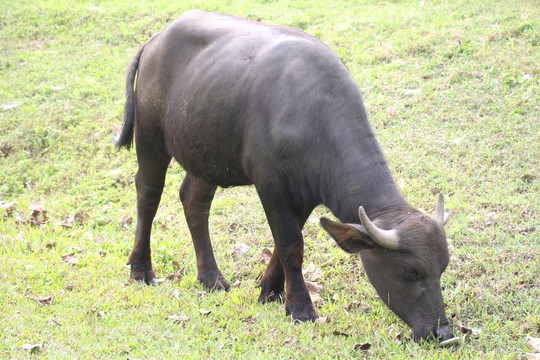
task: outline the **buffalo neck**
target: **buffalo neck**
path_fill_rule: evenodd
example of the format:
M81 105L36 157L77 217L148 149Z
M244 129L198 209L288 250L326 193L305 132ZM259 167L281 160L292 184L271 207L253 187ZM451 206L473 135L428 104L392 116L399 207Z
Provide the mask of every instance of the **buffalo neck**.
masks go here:
M347 142L342 142L340 148L335 152L337 161L329 165L330 169L326 171L327 177L327 187L321 197L324 203L341 222L359 223L358 207L363 206L367 214L371 218L383 215L386 211L409 208L408 204L398 189L396 185L382 151L370 128L368 134L352 142L347 146Z

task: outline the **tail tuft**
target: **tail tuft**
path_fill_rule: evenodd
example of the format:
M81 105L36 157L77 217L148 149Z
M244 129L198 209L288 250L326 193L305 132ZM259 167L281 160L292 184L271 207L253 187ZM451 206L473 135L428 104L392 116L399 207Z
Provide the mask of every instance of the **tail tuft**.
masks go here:
M118 149L124 146L129 150L133 143L135 110L134 95L134 88L135 80L138 69L140 58L145 47L145 43L138 51L131 61L129 65L126 80L126 99L124 109L124 124L120 134L115 135L114 140L115 145Z

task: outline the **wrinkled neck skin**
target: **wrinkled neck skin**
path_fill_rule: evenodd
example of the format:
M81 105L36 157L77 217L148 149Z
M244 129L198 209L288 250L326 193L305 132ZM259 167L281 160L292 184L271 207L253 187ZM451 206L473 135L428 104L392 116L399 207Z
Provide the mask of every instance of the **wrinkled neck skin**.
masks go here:
M377 225L388 229L393 225L387 221L391 219L394 222L413 210L398 190L386 162L381 153L368 161L376 164L363 167L356 164L346 167L348 170L345 175L339 174L329 182L334 190L326 193L332 194L327 198L323 198L324 203L342 223L360 223L358 212L359 207L363 206L369 218L373 221L382 222Z

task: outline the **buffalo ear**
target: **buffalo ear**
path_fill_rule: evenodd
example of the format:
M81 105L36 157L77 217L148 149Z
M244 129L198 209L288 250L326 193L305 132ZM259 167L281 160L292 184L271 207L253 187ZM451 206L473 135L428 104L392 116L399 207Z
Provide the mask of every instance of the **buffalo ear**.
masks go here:
M443 226L446 225L450 218L451 214L452 213L448 210L444 210L443 221Z
M362 250L370 249L376 246L375 244L370 238L365 231L364 226L353 224L345 224L332 221L323 217L320 220L322 226L332 237L343 250L349 253L356 253Z

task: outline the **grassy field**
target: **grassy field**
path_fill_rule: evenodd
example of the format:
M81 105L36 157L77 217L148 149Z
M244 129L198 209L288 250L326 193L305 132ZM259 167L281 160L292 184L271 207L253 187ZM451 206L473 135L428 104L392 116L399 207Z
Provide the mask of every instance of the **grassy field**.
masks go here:
M416 357L423 359L524 359L530 351L526 346L528 336L540 338L540 4L532 0L424 1L287 1L43 1L3 0L0 15L0 311L0 358L87 359L294 359L367 358L396 359ZM158 277L165 279L159 287L146 287L128 282L129 270L125 265L134 238L135 196L133 177L137 166L134 152L116 151L111 141L115 130L122 122L125 73L129 61L143 41L192 7L230 13L270 23L298 27L322 39L340 55L361 88L371 120L401 190L412 204L432 213L439 190L446 194L446 206L454 213L447 227L452 262L442 278L447 312L462 340L458 346L444 348L412 342L409 329L379 301L363 270L361 261L340 251L318 223L320 215L332 216L326 208L317 208L304 229L306 277L323 286L315 306L323 321L298 325L286 318L282 304L259 305L256 285L265 267L264 249L273 250L273 241L253 187L218 190L211 212L211 229L218 265L233 285L231 293L207 293L197 282L195 259L177 191L185 172L176 163L171 167L153 235L153 257ZM461 334L457 326L473 329L471 334ZM247 251L238 251L240 243L248 245Z

